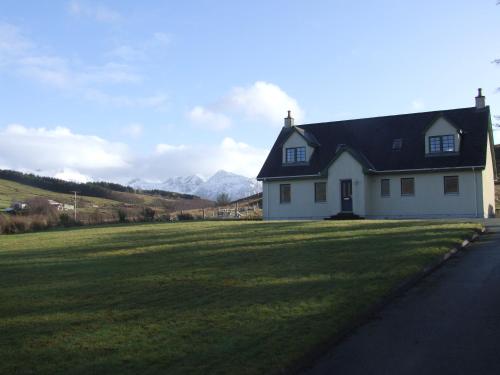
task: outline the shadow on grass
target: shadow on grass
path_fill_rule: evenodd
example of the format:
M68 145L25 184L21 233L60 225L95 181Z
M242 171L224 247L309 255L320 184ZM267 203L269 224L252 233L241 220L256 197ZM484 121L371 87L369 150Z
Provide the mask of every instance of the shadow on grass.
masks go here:
M52 244L48 250L21 250L0 253L2 296L0 319L2 326L1 346L18 349L17 355L0 349L0 372L17 368L22 372L35 368L41 372L63 373L71 369L76 373L167 373L213 372L224 373L267 373L271 369L283 368L309 348L324 340L351 319L365 310L396 283L415 272L463 236L468 230L423 222L398 222L396 227L409 229L393 233L394 223L368 223L348 225L315 225L307 223L238 223L174 226L151 226L133 227L133 232L81 232L90 236L66 246L65 241ZM112 255L117 250L131 250L143 246L145 253Z

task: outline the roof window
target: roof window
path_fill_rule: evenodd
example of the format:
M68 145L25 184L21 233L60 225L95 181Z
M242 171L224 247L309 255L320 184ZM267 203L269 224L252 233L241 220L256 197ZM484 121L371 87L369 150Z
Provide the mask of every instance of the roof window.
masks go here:
M400 151L402 147L402 139L400 138L393 140L392 149L394 151Z

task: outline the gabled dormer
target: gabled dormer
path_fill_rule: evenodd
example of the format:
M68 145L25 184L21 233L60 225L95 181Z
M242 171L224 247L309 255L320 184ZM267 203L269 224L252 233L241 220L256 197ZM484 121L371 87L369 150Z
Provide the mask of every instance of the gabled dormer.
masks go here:
M461 139L463 135L463 131L442 115L438 115L426 128L424 132L425 144L425 155L430 157L437 156L447 156L458 155L460 152L460 147Z
M308 164L315 150L319 145L315 137L304 129L294 125L294 120L291 116L290 110L288 113L288 117L285 118L285 130L288 131L288 135L282 145L282 164L285 166L304 165Z

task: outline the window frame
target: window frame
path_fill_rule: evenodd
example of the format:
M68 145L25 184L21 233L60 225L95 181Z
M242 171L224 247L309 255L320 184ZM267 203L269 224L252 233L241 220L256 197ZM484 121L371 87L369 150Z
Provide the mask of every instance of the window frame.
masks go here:
M325 182L315 182L314 185L314 197L315 203L323 203L327 202L327 183ZM318 186L319 186L322 185L324 186L324 199L322 200L321 201L318 197Z
M291 184L280 184L280 204L287 204L291 203ZM288 188L288 200L284 199L286 198L285 193L285 188Z
M401 178L400 181L400 188L401 196L405 196L406 197L411 196L415 196L415 178L413 177L408 177L406 178ZM412 192L410 193L404 193L403 190L403 182L406 181L412 181Z
M296 162L296 148L286 148L285 153L285 163L287 164L291 164ZM290 156L288 155L293 156L292 160L288 157Z
M450 175L448 176L443 176L443 189L444 195L459 195L460 190L459 185L460 185L459 180L459 176L457 175ZM456 180L456 191L448 192L447 191L447 185L446 180L451 178L455 178Z
M451 134L444 134L446 135L430 136L428 138L428 154L434 154L451 153L456 152L455 135ZM448 145L447 150L445 150L444 144ZM438 149L435 148L437 142ZM450 144L453 147L450 150ZM451 139L451 143L449 142Z
M390 179L386 178L387 179L381 179L380 182L380 193L381 197L390 197L391 195L390 183ZM387 191L388 192L384 193L384 182L388 183L387 184Z
M301 146L297 147L290 147L285 149L285 164L296 164L307 163L307 151L305 146Z

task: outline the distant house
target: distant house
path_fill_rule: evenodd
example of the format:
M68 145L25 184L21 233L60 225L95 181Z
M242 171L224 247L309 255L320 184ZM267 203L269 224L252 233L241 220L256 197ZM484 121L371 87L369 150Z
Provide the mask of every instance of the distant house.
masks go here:
M74 210L74 205L70 204L64 204L63 206L63 210Z
M62 203L49 199L48 201L49 205L58 210L59 211L63 210L64 206Z
M341 214L353 214L369 218L492 217L495 211L495 190L496 168L490 109L485 104L485 98L479 89L475 107L341 121L296 125L289 112L283 127L258 176L258 180L263 182L263 214L265 219L319 219Z
M14 211L19 211L24 210L28 208L28 204L24 202L20 201L16 202L14 202L11 207Z

